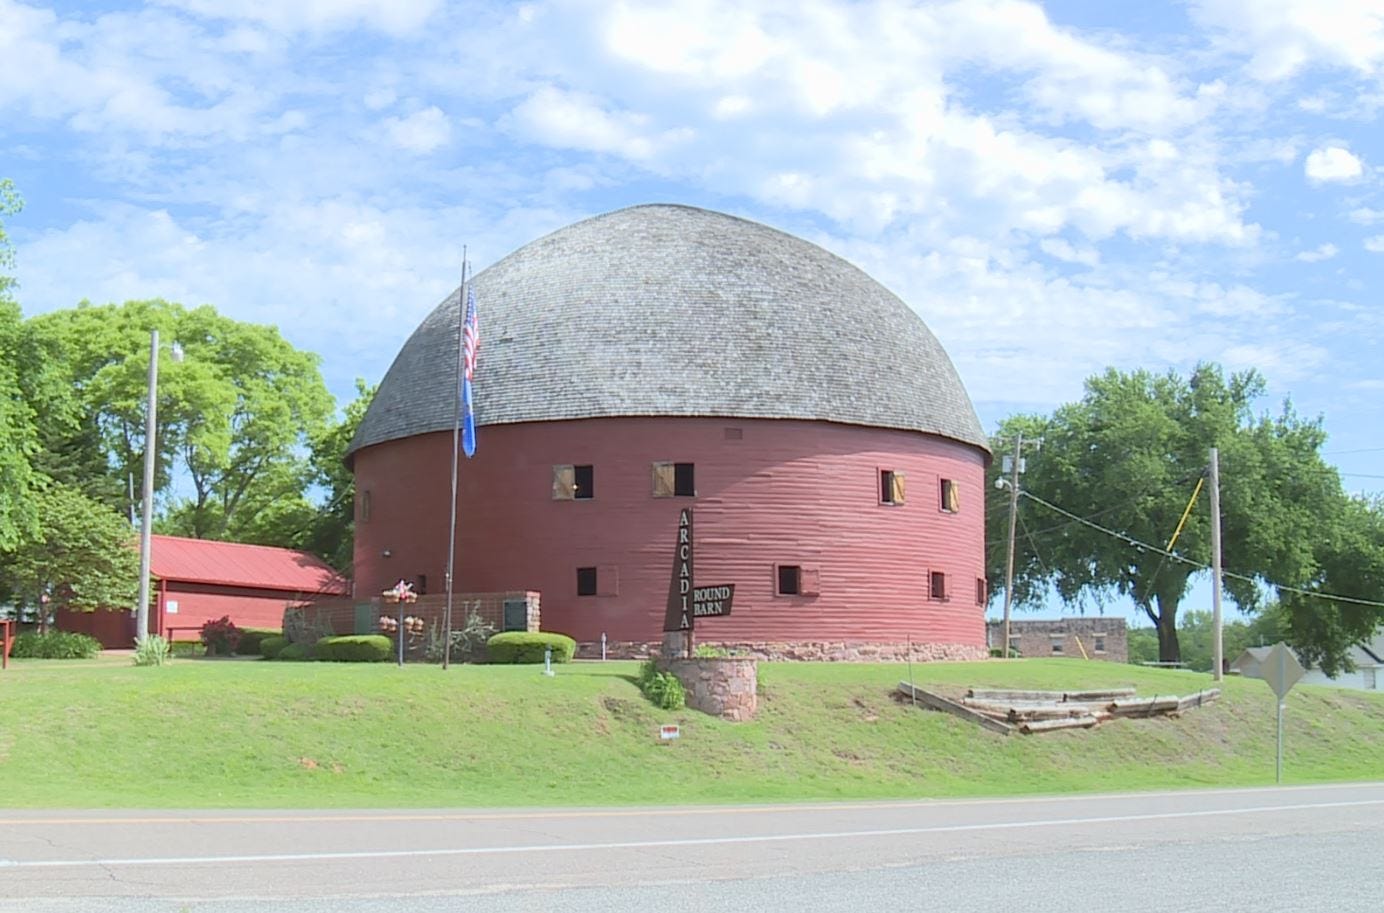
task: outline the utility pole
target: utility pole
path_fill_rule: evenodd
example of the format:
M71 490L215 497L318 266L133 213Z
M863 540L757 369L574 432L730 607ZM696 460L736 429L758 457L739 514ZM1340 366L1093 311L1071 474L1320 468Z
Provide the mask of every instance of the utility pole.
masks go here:
M1001 657L1008 659L1010 654L1010 630L1015 549L1020 467L1023 442L1023 437L1021 432L1016 435L1009 482L1010 505L1003 622L1002 631Z
M156 459L156 414L158 355L159 336L156 329L151 331L150 354L148 373L148 397L146 411L146 429L144 461L142 514L140 548L140 570L136 625L136 643L141 644L147 639L150 590L149 584L153 498Z
M1213 681L1222 681L1223 657L1222 604L1222 554L1221 531L1220 490L1218 457L1218 449L1213 446L1210 451L1209 479L1210 483L1211 537L1213 588L1212 592L1213 610Z

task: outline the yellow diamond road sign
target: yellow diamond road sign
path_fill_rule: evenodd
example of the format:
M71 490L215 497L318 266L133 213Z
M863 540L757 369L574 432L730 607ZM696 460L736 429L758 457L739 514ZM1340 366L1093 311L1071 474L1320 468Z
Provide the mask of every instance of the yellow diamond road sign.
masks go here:
M1259 666L1259 676L1268 683L1281 702L1293 685L1305 674L1305 670L1285 643L1281 642L1272 647Z

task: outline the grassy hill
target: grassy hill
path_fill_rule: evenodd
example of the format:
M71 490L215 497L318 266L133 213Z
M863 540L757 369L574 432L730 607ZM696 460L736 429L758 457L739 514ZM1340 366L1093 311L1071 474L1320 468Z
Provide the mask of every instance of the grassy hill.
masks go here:
M761 710L756 722L732 725L692 711L664 714L644 701L633 682L635 663L581 663L563 667L549 680L532 667L411 667L186 660L161 669L135 669L122 657L89 662L18 661L0 676L0 780L9 806L86 807L260 807L475 806L727 802L963 796L1272 783L1274 763L1274 697L1263 682L1229 679L1222 701L1175 719L1117 720L1093 730L1003 737L948 716L899 705L889 693L908 670L902 665L760 664ZM1285 782L1384 778L1384 695L1299 687L1289 697L1286 732ZM1142 695L1188 693L1209 685L1205 675L1072 660L915 665L912 673L920 684L1062 689L1135 684ZM681 722L681 741L658 745L657 725Z

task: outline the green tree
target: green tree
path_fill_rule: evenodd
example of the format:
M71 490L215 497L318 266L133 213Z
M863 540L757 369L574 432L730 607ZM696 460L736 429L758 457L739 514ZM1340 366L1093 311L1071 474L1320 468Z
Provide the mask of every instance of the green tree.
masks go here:
M308 548L321 556L338 570L349 574L353 558L355 495L355 476L345 463L346 453L372 400L377 388L358 378L356 382L356 398L347 404L340 419L313 440L311 454L314 482L324 490L326 497L316 516Z
M307 478L305 447L324 428L333 404L320 375L317 356L293 349L274 328L235 321L206 306L190 309L158 299L97 306L87 304L32 319L47 342L56 347L85 411L77 429L99 437L107 473L118 482L142 472L150 329L158 329L165 344L178 343L185 354L181 362L161 355L159 368L156 490L166 493L175 474L190 481L191 495L172 504L172 523L181 532L199 538L227 538L238 528L247 505L266 504L281 494L285 477Z
M1278 416L1255 415L1252 408L1264 391L1263 379L1254 371L1224 376L1216 366L1200 365L1188 376L1110 370L1087 381L1085 397L1046 416L1016 416L1002 424L996 451L1018 431L1043 442L1040 450L1027 454L1023 490L1118 534L1093 528L1027 498L1021 502L1025 521L1017 543L1014 595L1019 604L1037 605L1052 588L1068 603L1119 595L1131 599L1157 627L1161 661L1179 662L1178 609L1198 566L1161 555L1207 465L1210 447L1221 448L1224 565L1244 577L1227 576L1226 590L1237 605L1251 613L1260 607L1263 582L1327 589L1328 580L1343 595L1368 595L1378 566L1362 555L1378 554L1377 541L1358 556L1344 546L1362 545L1377 533L1358 512L1349 511L1336 473L1319 458L1325 435L1319 422L1302 420L1287 405ZM1279 593L1294 618L1295 646L1328 663L1343 654L1368 619L1380 620L1376 609L1294 599ZM1176 552L1194 562L1209 563L1209 514L1204 492L1178 538ZM1007 493L992 491L988 518L991 579L1003 580ZM1127 539L1152 544L1154 548L1137 547Z
M138 595L139 556L130 527L116 511L93 501L71 486L55 484L39 487L33 494L40 520L36 531L5 555L4 572L10 592L26 605L86 611L130 608ZM39 612L41 629L47 626L47 612Z
M3 224L0 220L0 549L10 548L34 531L37 515L29 495L35 480L31 460L38 446L34 411L24 390L22 367L25 363L29 347L18 304L10 297L16 281L8 273L14 266L14 256ZM0 180L0 217L12 215L20 211L22 203L10 180Z

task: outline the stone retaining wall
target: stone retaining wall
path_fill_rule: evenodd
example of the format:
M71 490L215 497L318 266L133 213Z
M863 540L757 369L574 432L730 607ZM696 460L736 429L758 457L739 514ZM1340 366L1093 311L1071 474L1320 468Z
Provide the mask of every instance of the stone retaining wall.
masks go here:
M916 643L906 643L872 642L793 642L775 643L753 642L723 642L698 639L697 643L714 645L736 655L772 661L917 662L981 660L988 657L988 651L983 648L959 644ZM663 645L657 642L621 642L607 641L605 656L609 659L645 659L659 654ZM576 656L582 659L600 659L600 642L579 644ZM671 652L663 649L665 655L681 654L681 635L674 635L676 642L670 644Z
M757 660L752 658L659 658L658 667L674 675L683 684L687 707L715 716L734 721L749 721L757 712Z

